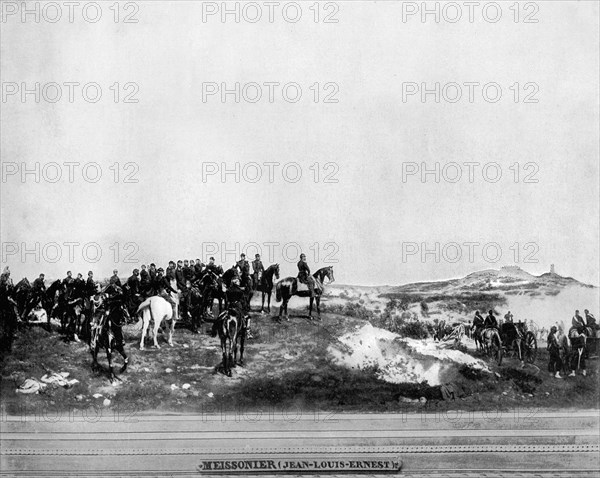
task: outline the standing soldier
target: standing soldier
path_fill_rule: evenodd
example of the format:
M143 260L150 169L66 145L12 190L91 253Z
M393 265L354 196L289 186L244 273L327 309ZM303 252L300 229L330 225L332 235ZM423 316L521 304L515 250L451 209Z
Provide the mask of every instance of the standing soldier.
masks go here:
M560 345L558 339L556 335L558 331L557 326L552 326L547 338L547 349L549 352L550 358L548 366L548 369L551 375L556 378L562 378L559 372L562 368L562 361L560 355Z
M122 285L120 280L118 276L118 270L114 269L116 270L113 270L113 277L112 275L109 281L110 286L111 285L115 285L119 287L120 288L122 288Z
M132 275L128 278L127 283L130 292L129 303L126 305L130 314L134 314L137 308L141 302L140 297L141 291L141 287L139 275L139 271L137 268L132 271Z
M183 284L187 286L187 281L188 281L192 282L194 278L195 272L194 274L193 261L190 265L190 263L188 260L184 260L183 272L185 284Z
M260 284L261 279L264 272L264 267L260 258L260 254L256 254L255 259L252 263L253 273L253 290L257 290Z

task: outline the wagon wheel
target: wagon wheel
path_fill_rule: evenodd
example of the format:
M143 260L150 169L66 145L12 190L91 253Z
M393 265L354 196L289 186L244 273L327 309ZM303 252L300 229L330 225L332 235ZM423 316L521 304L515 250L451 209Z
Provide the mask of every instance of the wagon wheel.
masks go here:
M532 332L527 332L524 339L523 344L523 352L525 361L532 364L534 363L537 355L537 342L535 337Z
M490 357L494 359L498 363L496 364L500 366L502 362L503 354L503 349L500 338L498 334L494 334L491 338L491 342L489 350Z

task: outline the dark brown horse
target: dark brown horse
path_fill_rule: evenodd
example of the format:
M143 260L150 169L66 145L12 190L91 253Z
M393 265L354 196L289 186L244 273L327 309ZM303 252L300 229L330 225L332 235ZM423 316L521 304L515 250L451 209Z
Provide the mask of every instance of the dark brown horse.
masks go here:
M240 351L239 366L243 365L244 346L247 333L247 330L241 307L226 310L219 315L215 323L215 327L220 339L222 354L222 360L221 369L224 374L231 377L233 372L230 370L236 366L238 347L238 340Z
M270 308L271 296L274 285L274 281L273 277L279 280L279 264L273 264L264 271L257 287L257 290L262 292L262 299L260 312L263 312L264 308L265 298L266 296L268 304L265 312L270 313Z
M328 277L329 283L334 282L333 266L329 266L320 269L311 276L315 279L316 286L314 291L306 290L298 290L298 279L294 277L288 277L280 281L276 285L276 302L283 301L279 313L279 319L281 319L282 314L285 310L285 318L289 320L287 308L288 303L291 297L295 295L301 297L310 297L309 310L309 317L312 321L312 316L313 302L316 303L318 317L320 320L320 299L324 289L324 279Z
M98 307L94 321L91 327L91 331L89 341L89 346L92 357L92 370L100 370L101 368L97 359L99 350L101 347L105 349L107 357L109 373L109 377L111 381L120 380L115 374L112 365L112 351L115 350L119 352L124 360L124 364L120 370L120 374L126 371L128 364L128 358L125 352L122 334L122 326L125 321L126 313L126 306L123 294L119 293L110 298L107 293L103 293L96 296L98 299Z

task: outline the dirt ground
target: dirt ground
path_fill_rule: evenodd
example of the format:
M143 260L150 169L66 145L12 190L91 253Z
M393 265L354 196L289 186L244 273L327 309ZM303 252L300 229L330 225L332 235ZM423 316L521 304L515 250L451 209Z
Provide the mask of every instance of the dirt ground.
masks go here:
M91 372L91 355L84 343L65 343L56 331L50 333L40 327L19 331L12 353L3 357L1 365L0 398L3 414L56 414L95 410L124 414L160 412L207 414L266 411L289 414L310 414L322 411L371 412L418 410L501 410L515 408L599 408L598 358L588 361L588 375L559 379L551 378L547 371L547 352L540 346L536 363L520 370L517 358L506 357L501 367L489 362L490 373L483 373L457 365L446 381L459 385L464 395L454 400L443 400L437 388L424 383L394 384L379 380L373 369L350 369L333 360L328 349L341 335L366 323L364 319L329 313L322 313L322 321L309 321L302 300L296 300L290 306L291 320L279 323L274 320L275 306L271 315L254 313L252 327L254 337L246 342L244 367L234 369L232 378L215 371L221 360L219 340L208 335L209 324L203 325L201 334L195 335L185 328L176 328L174 347L169 347L164 337L159 335L160 350L153 349L149 342L145 351L139 349L140 330L133 326L125 327L126 350L130 357L130 366L116 386L110 384L106 372ZM16 393L17 387L28 377L39 379L49 370L68 373L80 382L69 388L50 385L39 394L25 395ZM99 360L106 370L107 364L105 354L101 350ZM114 361L117 371L123 362L117 353Z

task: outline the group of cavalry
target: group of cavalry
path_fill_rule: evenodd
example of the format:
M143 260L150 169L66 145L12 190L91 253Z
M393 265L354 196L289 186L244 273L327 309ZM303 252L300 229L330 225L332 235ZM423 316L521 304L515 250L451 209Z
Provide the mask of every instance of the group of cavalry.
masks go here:
M476 349L501 365L504 356L508 354L518 358L522 368L526 363L533 364L537 356L537 347L538 339L544 336L549 354L548 370L553 377L562 379L560 372L574 377L577 371L586 376L586 359L593 354L597 355L600 330L595 318L586 308L582 317L577 309L571 321L571 326L565 334L566 327L563 321L551 327L549 331L543 329L533 330L535 325L528 327L526 321L515 321L512 313L508 311L503 321L496 318L494 311L490 309L485 319L477 310L470 326L466 327L462 322L448 325L443 321L438 323L433 338L457 345L465 335L474 340Z
M0 324L3 328L3 349L10 349L16 327L20 323L26 325L32 321L43 322L50 331L52 318L60 323L60 331L68 341L86 341L89 345L93 360L92 369L100 368L96 359L101 348L106 350L111 381L117 379L112 366L112 351L116 350L122 355L124 362L121 373L127 369L128 357L125 353L122 326L142 319L142 332L139 349L144 349L144 343L150 324L154 346L160 348L156 337L161 326L168 334L168 343L172 346L176 321L181 321L197 334L203 321L212 323L211 336L220 338L223 358L221 370L229 376L236 363L243 364L244 341L251 336L250 302L255 292L263 293L259 312L271 311L271 295L275 287L277 301L282 302L277 320L281 320L283 313L288 320L287 304L292 296L309 297L309 317L312 321L313 303L320 319L320 300L326 281L334 282L332 266L322 268L311 275L304 253L300 258L297 277L288 277L278 281L280 272L279 264L273 264L264 269L258 253L251 265L243 253L239 261L226 271L211 258L207 265L199 261L170 261L166 269L142 265L140 270L136 268L128 279L122 282L116 269L108 281L97 282L90 270L86 281L80 273L74 278L69 270L63 280L55 280L46 288L44 273L31 283L25 278L13 285L8 266L0 278ZM218 301L218 316L213 315L213 304Z

